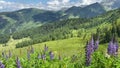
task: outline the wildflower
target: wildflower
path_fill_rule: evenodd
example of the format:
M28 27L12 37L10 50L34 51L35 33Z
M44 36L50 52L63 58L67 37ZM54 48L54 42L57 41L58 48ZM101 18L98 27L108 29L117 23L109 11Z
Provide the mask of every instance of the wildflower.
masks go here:
M52 60L54 59L54 54L51 50L49 53L51 61Z
M20 62L19 58L17 57L16 61L17 67L18 68L22 68Z
M85 50L86 62L85 61L86 66L89 66L91 62L91 56L92 52L91 47L88 43L87 41L86 49Z
M0 68L5 68L5 66L0 60Z
M109 55L113 53L112 52L113 41L110 41L108 47L108 53Z
M27 51L27 57L29 61L30 59L30 53L31 52Z
M48 48L45 43L44 50L45 52L48 51Z
M39 55L38 53L38 59L42 58L41 57L40 53Z
M94 47L94 51L98 49L99 44L99 40L98 39L95 43Z
M108 48L107 53L112 56L116 56L118 51L118 47L119 49L118 44L118 43L112 39L109 43L108 46Z
M89 43L87 44L90 46L88 46L91 51L91 53L94 52L94 42L93 35Z
M41 55L42 60L45 60L46 58L46 57L45 53Z

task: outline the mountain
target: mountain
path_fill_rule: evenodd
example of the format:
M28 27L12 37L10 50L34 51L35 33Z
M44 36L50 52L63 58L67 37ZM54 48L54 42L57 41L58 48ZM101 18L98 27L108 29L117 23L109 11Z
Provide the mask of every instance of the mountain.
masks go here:
M94 33L95 33L101 37L100 42L106 42L106 41L108 42L111 38L113 33L118 34L119 38L120 36L120 26L119 28L120 22L120 9L115 9L117 10L113 10L106 13L93 18L88 19L84 18L73 19L69 19L61 21L51 23L47 23L39 27L32 29L25 30L21 32L16 32L12 35L14 39L21 39L23 38L28 37L32 40L26 42L26 41L22 43L20 43L16 46L19 47L17 48L22 47L35 44L43 42L56 40L61 39L65 39L75 37L77 36L78 37L80 36L81 37L85 36L90 37L91 34ZM116 30L113 29L115 28Z
M68 19L60 21L56 21L51 23L44 23L43 25L36 27L27 29L20 31L16 31L10 35L9 36L6 32L6 34L0 35L0 43L6 43L10 38L11 35L13 39L20 39L28 37L31 39L28 41L23 41L22 43L18 43L16 47L18 48L39 43L49 41L61 39L65 39L75 37L81 37L85 38L86 37L90 37L91 33L97 33L99 34L101 38L100 41L104 42L109 41L112 35L111 34L113 33L118 34L119 38L120 36L120 26L119 28L120 22L120 9L116 9L116 10L109 11L103 14L99 15L95 17L89 18L78 18ZM1 20L4 20L6 23L6 19L2 19L1 17Z
M97 3L93 3L95 4L92 4L88 6L82 7L83 8L79 7L74 7L76 6L69 8L69 9L65 11L65 13L70 15L73 14L73 16L77 16L83 18L89 18L94 17L101 14L106 12L104 8L101 4Z
M35 28L40 26L45 23L59 21L72 18L89 18L94 17L101 14L106 12L102 6L103 5L98 4L100 3L95 3L90 5L89 5L85 7L78 7L74 6L68 9L66 9L58 11L54 11L42 10L33 8L25 9L20 10L12 12L6 12L0 13L0 20L1 18L0 25L1 23L0 28L0 33L12 33L16 31L21 31L26 29Z
M114 8L120 8L120 0L117 0L113 3L115 4L111 6Z
M104 1L100 3L108 10L120 8L120 0L104 0Z

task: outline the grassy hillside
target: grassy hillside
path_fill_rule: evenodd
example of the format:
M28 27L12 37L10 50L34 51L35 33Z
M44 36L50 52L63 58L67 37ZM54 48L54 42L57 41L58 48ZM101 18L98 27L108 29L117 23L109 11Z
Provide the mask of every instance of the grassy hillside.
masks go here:
M109 39L107 39L103 38L107 36L107 32L111 32L111 34L114 33L118 33L119 35L119 30L118 25L120 24L116 24L114 23L119 23L120 15L119 13L120 9L115 9L117 10L113 10L106 13L102 15L97 16L93 18L87 19L82 18L74 19L69 19L61 21L49 23L47 23L39 27L35 28L22 31L21 32L19 31L13 34L13 38L16 39L21 39L25 37L29 37L32 39L29 41L25 41L22 43L18 43L20 44L16 45L17 48L26 46L35 44L48 41L55 40L64 39L81 36L81 37L83 36L85 37L87 35L96 34L100 34L101 38L100 41L102 41L102 42L106 40L108 40L105 42L108 42L112 36L111 35ZM118 28L117 31L118 32L113 32L110 30L114 30L113 24L115 24L116 27L114 28Z
M33 45L32 45L37 52L41 52L39 51L43 50L44 45L46 44L49 48L50 50L54 51L58 54L61 54L63 56L71 56L76 53L79 53L79 50L84 48L86 40L82 41L82 38L79 38L75 37L77 38L72 38L63 40L59 40L46 42ZM1 44L1 46L0 52L4 51L4 49L7 53L10 49L14 54L15 55L19 55L20 57L20 49L22 52L22 56L27 56L25 54L27 51L26 50L28 47L16 49L15 44L19 42L21 42L25 40L30 40L26 38L26 39L17 40L13 40L11 39L7 44L7 46L3 47L2 46L4 44Z
M49 45L50 50L57 51L58 53L62 53L63 57L65 55L72 55L79 52L79 49L84 49L85 44L90 38L91 34L96 34L96 32L101 31L99 32L101 37L100 40L104 39L103 37L105 36L106 28L109 31L112 27L112 23L115 22L117 22L119 26L120 17L119 14L120 9L116 9L118 10L110 11L108 13L98 16L94 18L88 19L70 19L58 22L45 24L43 26L36 28L25 31L19 32L14 34L12 38L5 44L1 44L1 48L0 51L4 50L9 51L7 50L12 49L12 51L18 52L17 54L19 55L19 51L22 50L23 54L26 53L26 48L30 47L28 45L32 45L35 49L36 51L40 51L46 43L48 47ZM31 44L28 43L27 46L29 47L20 48L16 49L16 44L20 44L27 41L30 42L34 42ZM2 47L2 45L7 45L9 46ZM8 19L10 20L14 22L13 19ZM30 38L25 38L25 37L29 37ZM26 27L25 25L22 27ZM97 29L99 28L100 30ZM21 39L24 38L26 39ZM43 40L45 41L40 41ZM32 24L31 22L30 24ZM13 38L15 39L12 39ZM49 42L46 42L47 41ZM104 46L103 47L104 49Z
M75 38L66 39L62 40L50 41L42 43L32 45L34 48L36 52L41 52L43 50L45 43L49 48L49 50L56 52L57 55L60 54L63 56L71 56L75 54L77 54L81 52L82 54L82 50L83 52L87 41L89 40L87 39L82 40L84 39L79 37L73 37ZM30 47L32 46L30 46L22 48L20 48L16 49L15 44L19 42L21 42L25 40L31 40L29 38L25 38L20 40L15 40L11 39L7 44L7 46L3 47L2 46L4 44L1 44L1 46L0 52L5 51L8 53L10 49L13 53L13 55L17 55L22 57L26 57L25 53L27 53L27 49ZM101 47L104 48L103 44ZM21 55L20 52L20 51L22 51Z
M43 24L42 26L34 28L21 31L18 31L8 36L7 39L2 34L0 38L3 40L0 40L3 44L1 44L0 48L0 52L2 53L0 60L2 60L1 65L5 65L6 68L14 68L18 66L20 66L24 68L70 68L110 68L119 68L119 65L120 61L117 59L120 59L120 52L119 48L120 38L120 9L115 9L117 10L110 11L102 15L100 15L96 17L88 19L83 18L73 19L69 19L61 21ZM37 26L32 24L34 23L28 22L30 23L26 25L21 27L27 27L27 25L30 25ZM8 20L12 20L13 22L13 18ZM17 56L17 60L16 58Z

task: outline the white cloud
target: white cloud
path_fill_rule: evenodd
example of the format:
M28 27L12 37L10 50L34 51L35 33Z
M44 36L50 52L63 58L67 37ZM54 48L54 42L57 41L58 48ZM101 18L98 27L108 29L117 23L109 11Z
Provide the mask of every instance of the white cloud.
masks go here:
M55 9L53 10L58 10L64 7L78 6L85 5L89 5L93 3L99 2L99 3L104 0L78 0L78 2L73 2L75 1L71 2L69 1L71 0L49 0L47 3L47 7L52 10Z
M70 2L70 0L62 0L62 3L66 3Z
M98 2L101 2L103 0L82 0L82 4L81 2L82 5L87 5Z
M65 7L71 7L72 6L72 2L71 4L70 0L49 0L47 3L47 8L51 10L58 10Z
M33 4L25 4L21 3L9 2L2 0L0 0L0 11L12 11L26 8L38 8L43 9L43 5L41 3Z
M1 7L0 5L0 9L3 9L2 5Z
M50 0L52 1L48 1L47 4L53 6L59 5L60 4L59 0Z
M112 0L79 0L76 2L72 1L72 2L69 0L48 0L46 4L42 4L42 2L34 4L26 4L13 2L3 1L5 0L0 0L0 11L6 10L10 11L22 9L27 8L37 8L42 9L55 10L60 10L62 8L67 8L73 6L87 5L97 2L107 1L107 2ZM109 4L113 3L111 2L112 3L107 3Z
M119 4L120 3L120 0L113 0L111 1L111 0L106 0L102 2L102 5L105 6L105 7L107 10L111 10L111 9L118 8L119 6L117 4ZM113 8L114 5L114 8ZM117 5L117 6L116 5Z

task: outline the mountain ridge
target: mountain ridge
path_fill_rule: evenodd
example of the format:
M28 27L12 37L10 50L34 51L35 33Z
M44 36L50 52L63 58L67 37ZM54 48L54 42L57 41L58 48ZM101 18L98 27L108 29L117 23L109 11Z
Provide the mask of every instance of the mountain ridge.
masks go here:
M49 11L43 10L32 8L19 10L12 12L6 12L0 13L0 17L1 17L5 20L7 20L2 22L5 24L4 28L3 26L1 30L0 28L0 32L3 33L10 33L9 29L10 30L11 28L12 32L13 32L26 29L27 28L28 30L29 26L33 28L36 27L38 26L36 25L40 25L45 23L59 21L67 19L76 18L89 18L94 17L101 14L106 12L102 6L102 5L99 4L99 3L96 3L89 5L85 7L76 7L74 6L68 9L61 11ZM3 23L1 22L0 22L1 24ZM23 28L24 27L26 28Z

